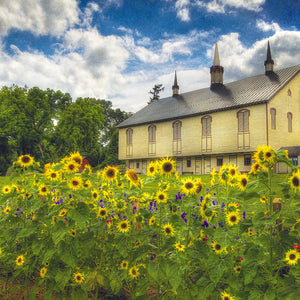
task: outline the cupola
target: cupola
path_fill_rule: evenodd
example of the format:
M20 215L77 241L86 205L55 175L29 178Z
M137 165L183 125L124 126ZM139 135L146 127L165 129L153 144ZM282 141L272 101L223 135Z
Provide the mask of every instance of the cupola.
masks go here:
M179 93L179 87L177 81L177 74L175 70L175 74L174 83L172 87L173 92L173 96L176 95L180 94Z

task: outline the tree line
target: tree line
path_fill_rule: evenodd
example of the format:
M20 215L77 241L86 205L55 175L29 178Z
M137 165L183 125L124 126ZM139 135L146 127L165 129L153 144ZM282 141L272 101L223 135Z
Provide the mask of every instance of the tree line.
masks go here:
M118 131L115 126L127 118L132 114L112 107L111 101L90 98L78 98L73 102L70 94L50 89L44 90L37 87L30 88L14 86L9 87L3 86L0 91L0 174L4 175L7 169L18 156L25 154L29 154L35 157L36 161L43 163L58 161L69 153L78 151L89 159L91 166L111 164L119 164L118 157Z

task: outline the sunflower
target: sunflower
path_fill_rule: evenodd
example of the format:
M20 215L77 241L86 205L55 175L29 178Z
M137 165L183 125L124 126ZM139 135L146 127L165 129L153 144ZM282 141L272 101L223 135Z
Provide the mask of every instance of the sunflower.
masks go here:
M227 214L226 215L226 221L229 226L232 226L238 224L241 219L240 214L239 216L238 209L237 211L233 211Z
M108 181L113 181L117 179L117 175L119 171L118 170L117 168L110 166L106 166L102 173L103 180L104 179Z
M11 207L5 207L3 211L6 215L7 214L11 211Z
M125 221L120 221L118 225L117 226L118 230L123 233L124 233L128 232L130 228L130 224L129 224L128 220L123 220Z
M154 162L151 161L148 166L147 169L147 176L151 177L155 176L155 175L157 172L157 164L158 163Z
M296 265L298 260L299 258L300 260L300 254L296 249L293 249L289 250L286 254L285 262L286 260L287 262L287 264L290 265Z
M20 266L24 264L25 260L25 259L23 255L19 255L16 259L16 261L15 261L18 266Z
M210 184L213 185L215 184L215 178L217 174L218 176L218 174L215 169L214 167L212 171L210 174Z
M196 193L196 187L197 189L195 182L191 179L185 179L182 181L183 185L181 188L182 192L186 194L187 195L191 194L192 195Z
M73 173L78 172L79 166L78 164L73 161L68 161L64 168L67 172L68 173Z
M132 278L136 278L141 274L137 271L139 271L139 268L138 268L136 266L132 267L129 271L129 274Z
M176 242L175 244L175 248L180 252L184 252L185 250L185 245L183 245L179 242Z
M168 198L166 193L162 191L158 191L156 194L155 200L156 198L157 202L158 203L167 203L167 200Z
M73 237L77 236L76 235L76 231L75 230L71 230L70 235Z
M229 294L224 291L221 295L221 299L224 300L234 300L234 297L230 296L230 294Z
M48 194L49 192L50 194L50 191L46 185L43 184L39 186L39 194L43 196Z
M90 180L86 180L83 185L84 188L87 189L88 189L92 187L92 184Z
M257 163L261 164L263 162L264 158L263 150L265 146L260 146L260 145L256 148L256 152L253 154L253 158Z
M6 185L2 188L2 192L5 194L9 194L11 191L11 187L7 185Z
M100 195L99 196L99 192L96 190L94 190L90 193L92 193L92 197L94 200L98 200Z
M262 148L264 162L265 161L269 163L273 163L274 162L275 154L274 150L269 146L265 146L265 144Z
M140 240L139 240L135 242L134 248L137 248L141 246L142 244Z
M131 186L133 185L137 187L139 183L139 178L137 174L134 169L129 169L128 171L127 169L125 176L130 182L130 186Z
M84 274L82 273L76 272L78 273L74 273L73 276L74 280L77 284L81 284L85 279L84 278Z
M265 195L263 195L260 199L260 200L262 203L266 203L267 201L267 199Z
M47 268L43 267L40 271L40 277L43 278L44 278L45 275L47 271Z
M199 178L197 178L195 182L195 188L196 186L195 193L198 194L202 191L202 189L203 185L201 179Z
M101 218L99 219L104 219L108 217L108 213L106 208L99 208L97 215L99 217Z
M62 209L61 209L58 216L61 217L63 217L67 214L67 210L64 208Z
M241 271L241 267L240 266L236 266L235 268L234 266L234 270L236 273L240 273Z
M78 165L80 166L82 164L83 160L83 159L79 152L74 152L76 153L72 153L69 158L69 160L74 162Z
M34 158L27 154L25 155L21 155L18 159L18 163L19 163L21 167L26 167L31 166L34 162Z
M169 176L170 175L176 171L175 167L175 163L173 159L166 157L168 158L163 158L159 163L160 174Z
M127 269L128 267L128 261L123 260L120 265L121 269Z
M73 177L68 183L69 188L73 189L74 190L79 190L82 186L82 179L79 177Z
M155 223L155 218L153 215L149 220L149 225L154 225Z
M249 173L250 174L257 174L262 168L261 164L257 162L253 164L252 163L251 169Z
M59 178L59 172L55 171L51 169L49 169L48 171L47 169L46 177L50 179L52 181L57 181Z
M223 248L217 241L212 241L211 246L211 247L216 254L221 254L222 252L227 253L226 247Z
M167 223L167 224L163 226L163 231L167 237L175 235L174 234L175 230L173 226L171 224Z
M296 193L297 189L300 191L300 173L298 169L296 172L294 171L288 181L290 183L291 187L291 188L295 190Z
M230 164L228 166L229 172L229 174L228 172L230 178L233 179L235 179L238 175L238 167Z
M249 181L249 179L247 175L246 174L242 174L238 176L238 184L239 188L243 191L245 190Z

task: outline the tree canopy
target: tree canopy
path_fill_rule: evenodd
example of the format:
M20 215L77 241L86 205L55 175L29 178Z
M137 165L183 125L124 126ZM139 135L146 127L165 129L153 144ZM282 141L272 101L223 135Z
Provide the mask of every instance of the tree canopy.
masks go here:
M149 93L150 95L151 93L150 99L147 103L149 104L158 100L159 100L160 96L159 93L164 90L164 88L162 84L155 84L155 85Z
M30 154L34 156L36 160L43 162L56 161L67 154L73 152L78 151L89 158L93 165L104 163L106 155L107 147L116 129L116 125L126 119L131 114L118 109L114 109L111 102L109 101L92 98L78 98L73 102L71 96L67 93L56 91L50 89L42 90L37 87L30 88L14 86L1 88L0 93L0 173L4 174L7 168L16 157L23 154ZM117 151L115 147L113 151Z

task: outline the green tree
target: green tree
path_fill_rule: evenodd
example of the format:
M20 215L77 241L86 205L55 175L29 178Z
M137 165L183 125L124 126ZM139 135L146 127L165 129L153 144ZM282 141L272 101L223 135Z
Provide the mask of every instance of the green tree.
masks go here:
M159 100L160 96L159 93L164 90L164 88L162 84L155 84L155 85L149 93L150 95L151 93L150 100L146 103L150 104L155 101Z
M51 153L51 138L53 133L54 121L58 116L60 110L68 106L71 101L70 95L48 89L44 91L36 87L29 89L27 87L21 88L15 85L8 87L3 87L0 91L0 104L1 108L0 117L0 121L3 125L0 135L8 145L8 153L14 152L17 155L29 153L34 156L37 160L44 161L49 160Z
M96 100L91 98L78 98L76 101L67 106L65 110L61 111L59 119L55 129L55 135L56 143L59 148L63 148L62 152L65 154L75 151L79 151L82 155L89 156L89 153L93 152L93 149L98 147L100 137L100 133L103 125L104 117L103 110Z

